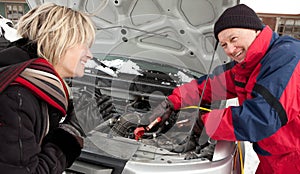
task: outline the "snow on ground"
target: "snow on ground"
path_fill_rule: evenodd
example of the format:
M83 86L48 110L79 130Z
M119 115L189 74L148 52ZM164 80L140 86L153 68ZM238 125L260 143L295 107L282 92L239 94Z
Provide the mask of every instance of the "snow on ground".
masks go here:
M245 159L244 170L244 174L255 174L255 172L257 168L259 161L258 157L257 156L252 147L252 144L249 142L244 142L245 144Z

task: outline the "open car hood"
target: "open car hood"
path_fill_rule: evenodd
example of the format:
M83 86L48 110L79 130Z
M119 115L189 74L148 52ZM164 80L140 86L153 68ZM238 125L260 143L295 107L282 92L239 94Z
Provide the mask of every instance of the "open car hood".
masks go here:
M204 138L201 157L192 162L184 160L186 154L196 149L188 149L182 145L191 139L192 129L199 115L199 108L182 110L171 117L170 126L161 132L149 132L142 140L136 141L132 131L141 124L143 117L153 110L153 108L170 94L175 87L206 74L210 73L213 67L230 61L221 48L215 47L216 43L213 32L213 25L223 10L238 3L238 0L72 0L27 0L31 8L46 2L52 2L89 13L95 23L97 29L96 40L91 49L95 58L86 64L85 74L84 78L75 78L71 80L74 96L76 114L87 135L84 148L80 160L101 166L107 166L115 171L121 170L125 173L153 173L153 165L156 173L164 173L164 171L171 171L177 173L187 172L188 167L192 173L230 173L233 158L236 148L235 143L222 141L215 143L203 134ZM111 97L118 114L115 118L112 113L109 118L99 118L97 98L103 94ZM212 170L211 160L217 166L216 170Z
M182 67L187 67L193 70L207 73L209 65L211 62L214 49L215 41L213 33L213 24L224 9L230 6L237 4L237 0L155 0L67 0L27 0L30 7L34 7L39 4L47 2L52 2L86 12L92 15L97 28L97 37L94 46L92 47L93 53L117 54L137 57L143 59L151 59L155 61L160 61ZM229 61L229 60L219 48L212 64L215 65Z

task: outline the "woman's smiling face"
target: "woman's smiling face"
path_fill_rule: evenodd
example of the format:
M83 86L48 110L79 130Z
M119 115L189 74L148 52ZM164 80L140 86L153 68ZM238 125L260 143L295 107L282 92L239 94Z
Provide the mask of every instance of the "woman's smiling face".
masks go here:
M57 64L57 65L54 66L59 75L63 78L70 77L80 77L84 75L84 71L85 65L87 61L93 58L93 56L91 52L89 46L88 48L87 44L78 44L73 47L68 49L67 49L66 53L62 56Z
M226 54L232 59L240 63L241 62L245 59L248 49L255 39L260 32L252 29L234 28L230 28L222 31L218 34L219 41Z

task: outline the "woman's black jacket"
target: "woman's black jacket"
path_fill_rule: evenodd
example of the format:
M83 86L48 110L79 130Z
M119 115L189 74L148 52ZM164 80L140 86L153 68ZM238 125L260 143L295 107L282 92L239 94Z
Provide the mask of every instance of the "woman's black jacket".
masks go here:
M20 85L9 85L0 95L0 167L0 173L11 174L35 173L52 174L61 173L74 162L81 152L81 148L74 136L62 129L58 128L60 120L62 116L60 112L47 104L36 96L28 89ZM13 64L28 60L32 58L36 58L36 46L28 44L27 40L21 39L7 49L0 51L0 68Z

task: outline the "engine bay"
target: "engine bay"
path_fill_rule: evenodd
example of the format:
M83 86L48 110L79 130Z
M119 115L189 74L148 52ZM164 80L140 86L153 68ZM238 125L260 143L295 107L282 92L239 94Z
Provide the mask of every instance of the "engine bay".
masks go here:
M157 65L156 63L140 61L134 63L135 66L125 67L126 71L121 72L122 67L109 65L108 61L98 60L93 62L96 66L87 67L85 71L85 77L69 79L68 82L72 88L74 105L77 117L89 140L94 139L89 137L97 135L105 138L105 142L109 142L117 144L126 142L137 147L131 153L124 155L118 155L122 152L118 150L116 155L114 151L109 153L118 158L122 158L125 156L129 159L133 159L140 160L145 158L145 155L137 155L140 148L143 147L143 151L153 152L151 159L156 159L157 153L157 149L154 154L153 148L160 149L160 153L168 154L170 156L183 159L191 159L200 158L206 160L212 160L216 141L210 139L203 130L203 125L199 119L199 115L207 111L196 108L183 109L171 115L163 127L155 126L150 130L145 131L141 137L137 140L134 132L138 127L145 128L150 123L147 118L155 107L164 100L172 91L175 87L184 83L188 80L195 78L195 74L188 71L177 68L164 65ZM99 147L99 143L104 143L98 139L86 144L84 148L89 149L93 146ZM168 73L157 70L156 65L160 68L168 71ZM136 67L136 73L129 72L132 67ZM184 74L186 81L182 80L183 78L179 76L179 72ZM107 153L107 147L103 147L103 152ZM104 71L103 68L109 69L111 72ZM106 103L112 103L112 106L106 106ZM110 61L119 60L114 57ZM95 143L97 140L102 142ZM164 69L160 67L166 66ZM147 155L146 159L150 158Z

